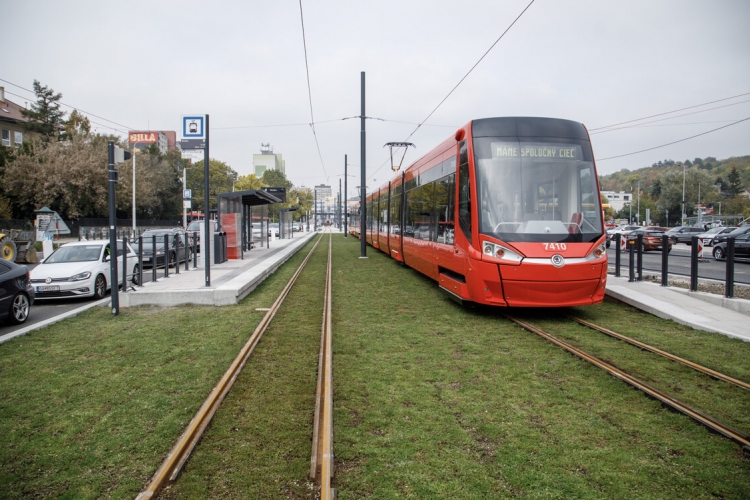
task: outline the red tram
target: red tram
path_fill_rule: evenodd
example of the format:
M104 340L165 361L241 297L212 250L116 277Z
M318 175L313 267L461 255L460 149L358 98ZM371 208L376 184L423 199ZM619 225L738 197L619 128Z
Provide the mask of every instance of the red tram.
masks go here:
M505 307L555 307L589 305L601 302L604 298L607 275L607 259L603 218L598 179L588 132L582 124L568 120L524 117L504 117L473 120L389 182L368 195L365 201L367 243L437 281L456 300ZM358 219L351 226L355 235L359 236L360 224Z

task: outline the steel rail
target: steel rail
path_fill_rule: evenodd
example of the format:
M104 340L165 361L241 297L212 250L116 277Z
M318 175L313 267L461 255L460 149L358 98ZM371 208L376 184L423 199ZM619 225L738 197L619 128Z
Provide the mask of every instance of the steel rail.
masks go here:
M272 305L221 379L213 389L204 403L191 421L145 489L139 493L135 500L144 500L152 498L167 482L172 482L176 479L190 455L202 436L215 413L246 363L249 357L286 297L322 239L322 234L295 273Z
M571 315L565 315L570 319L599 332L656 354L694 369L715 378L735 385L746 390L750 390L750 384L726 375L701 365L685 359L623 335Z
M320 485L321 500L328 500L335 497L336 492L331 485L331 480L333 476L333 417L332 352L332 238L329 232L329 248L324 299L323 318L321 330L321 339L318 369L318 373L311 459L310 478L317 479Z
M611 375L627 383L666 405L690 417L712 430L732 440L741 446L746 452L750 452L750 436L698 410L631 376L619 369L605 362L578 349L558 338L530 324L509 315L504 316L525 329L541 336L547 340L606 371Z

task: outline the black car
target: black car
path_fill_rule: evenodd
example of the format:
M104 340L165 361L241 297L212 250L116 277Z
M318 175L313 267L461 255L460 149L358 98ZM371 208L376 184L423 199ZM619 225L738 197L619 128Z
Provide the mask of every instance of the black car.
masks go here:
M34 301L35 295L34 290L30 283L30 274L26 265L19 265L0 258L0 319L7 319L10 323L17 324L23 324L27 319Z
M140 252L142 239L142 260L144 268L153 266L155 261L157 267L163 267L168 260L170 268L178 263L188 260L192 257L192 251L190 247L185 245L187 240L185 230L176 229L155 229L146 231L131 245L136 253ZM156 250L154 253L153 242L153 236L156 236ZM167 248L165 252L165 235L167 239ZM133 273L138 274L138 268Z
M728 233L720 234L714 237L712 241L714 245L724 242L725 243L729 237L733 237L737 238L738 236L750 233L750 225L745 225L740 227L739 227Z
M735 237L734 254L735 259L750 259L750 232L746 232ZM719 260L725 260L727 253L726 247L728 242L725 240L714 245L713 254L714 259Z
M679 227L675 227L666 232L673 244L680 243L684 243L691 245L692 241L692 237L705 232L705 229L701 226L683 226Z

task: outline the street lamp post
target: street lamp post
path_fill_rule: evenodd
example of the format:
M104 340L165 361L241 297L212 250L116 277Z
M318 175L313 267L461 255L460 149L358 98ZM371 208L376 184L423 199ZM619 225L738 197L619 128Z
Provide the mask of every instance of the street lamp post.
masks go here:
M686 214L685 211L685 196L686 174L686 164L683 163L683 181L682 202L682 211L681 226L684 226Z

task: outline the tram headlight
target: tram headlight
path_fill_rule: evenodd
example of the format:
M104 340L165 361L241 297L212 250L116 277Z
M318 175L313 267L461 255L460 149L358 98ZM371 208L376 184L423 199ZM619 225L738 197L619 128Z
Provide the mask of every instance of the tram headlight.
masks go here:
M523 257L517 253L501 245L487 241L485 241L482 245L484 255L512 263L520 263L523 259Z
M601 244L596 247L586 256L586 260L593 260L601 258L606 252L606 248L604 244Z

